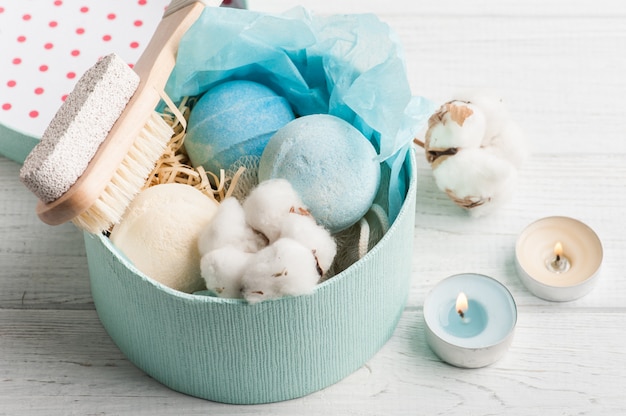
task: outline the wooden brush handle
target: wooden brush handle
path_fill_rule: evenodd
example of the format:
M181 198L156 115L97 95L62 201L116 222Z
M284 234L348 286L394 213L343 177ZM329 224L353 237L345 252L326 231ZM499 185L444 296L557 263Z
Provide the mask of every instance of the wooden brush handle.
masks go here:
M140 83L138 88L121 115L112 128L85 171L72 187L64 195L47 205L40 201L37 207L37 213L41 220L51 225L58 225L71 220L85 211L98 199L105 189L135 140L160 101L160 95L174 67L179 43L182 37L193 23L197 20L205 7L203 3L196 1L171 13L164 15L148 45L133 68L140 78Z

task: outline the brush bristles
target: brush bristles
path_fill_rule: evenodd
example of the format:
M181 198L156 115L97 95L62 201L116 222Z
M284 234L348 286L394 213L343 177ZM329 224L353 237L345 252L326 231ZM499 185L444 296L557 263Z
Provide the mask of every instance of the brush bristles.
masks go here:
M80 228L92 233L100 233L109 229L120 221L125 211L131 202L144 186L149 175L154 168L156 163L163 153L173 134L171 126L157 113L153 112L148 121L144 126L112 178L103 192L90 208L72 220L74 224Z

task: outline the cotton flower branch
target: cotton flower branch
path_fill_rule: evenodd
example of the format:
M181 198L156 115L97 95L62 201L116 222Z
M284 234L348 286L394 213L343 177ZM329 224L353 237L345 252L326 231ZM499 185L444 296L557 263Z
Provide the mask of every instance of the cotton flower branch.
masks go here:
M527 155L523 134L517 123L513 121L500 99L482 94L470 94L450 101L442 105L430 118L424 142L415 138L414 142L425 149L425 157L431 165L436 183L439 189L443 191L457 204L475 216L486 214L510 198L517 178L517 172Z

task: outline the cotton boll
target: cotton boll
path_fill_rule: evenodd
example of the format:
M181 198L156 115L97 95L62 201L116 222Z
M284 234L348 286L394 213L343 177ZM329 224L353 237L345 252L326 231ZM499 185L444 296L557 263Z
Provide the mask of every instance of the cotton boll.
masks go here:
M283 220L281 227L280 236L293 239L299 242L313 252L324 276L331 266L337 252L337 245L330 232L323 227L317 224L314 218L309 215L301 215L296 213L292 213Z
M247 223L254 229L260 232L266 236L270 243L276 241L280 236L280 225L284 218L289 215L291 211L299 211L306 212L306 208L298 195L289 182L284 179L271 179L260 183L257 187L252 190L250 194L243 203L243 208Z
M426 137L426 142L430 151L437 152L450 149L479 147L485 134L486 124L486 120L484 115L480 108L470 103L455 100L442 105L438 112L433 115L429 121L429 127Z
M496 96L479 92L472 92L459 95L453 100L443 105L429 120L429 126L424 143L416 142L424 147L427 159L431 165L438 187L447 193L456 204L470 211L471 215L482 215L510 197L517 173L527 156L526 146L521 128L511 118L501 99ZM481 114L484 121L481 140L477 140L478 128L472 128L468 121ZM446 133L455 137L446 137Z
M255 303L265 300L274 299L286 296L298 296L312 293L320 277L317 262L311 250L291 238L281 238L252 256L242 277L242 295L250 303Z
M201 232L198 239L198 247L201 255L205 254L213 250L229 245L234 246L244 252L255 252L264 247L267 243L264 237L255 232L246 222L245 215L242 207L236 198L231 197L223 200L219 206L212 222L207 225Z
M512 119L509 112L504 103L503 99L493 94L479 91L472 91L457 96L477 107L483 112L487 121L485 133L480 147L488 148L494 153L505 159L510 161L516 168L520 168L528 156L528 152L521 127Z
M484 113L487 120L485 134L481 144L482 147L488 148L495 154L511 162L516 168L520 168L528 155L523 133L520 127L511 117L509 112L504 103L503 99L491 93L487 93L479 91L470 91L456 96L460 99L468 102L479 108Z
M242 277L250 261L254 254L242 251L235 247L231 246L227 246L208 252L202 256L200 266L202 278L205 280L207 289L224 298L241 298Z
M516 177L516 171L510 163L490 153L490 151L482 148L468 149L444 160L433 172L438 187L445 192L459 205L470 210L471 214L475 216L485 215L498 205L509 198L513 188Z

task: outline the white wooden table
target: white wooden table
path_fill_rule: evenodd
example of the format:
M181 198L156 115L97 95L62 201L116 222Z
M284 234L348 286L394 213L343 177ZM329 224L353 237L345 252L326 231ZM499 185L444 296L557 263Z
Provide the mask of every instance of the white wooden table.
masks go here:
M461 88L492 88L502 94L515 118L524 127L533 154L525 166L513 200L490 217L471 219L438 191L422 152L418 149L418 189L412 286L407 307L393 338L365 366L337 384L298 400L259 406L233 406L209 402L173 392L136 369L112 343L99 322L91 299L82 234L71 225L52 227L41 224L34 213L35 199L18 181L18 164L0 157L0 415L153 415L157 414L294 415L332 414L343 415L525 415L624 414L626 410L626 255L626 3L607 0L584 1L528 0L521 2L447 0L435 2L413 1L356 1L307 0L300 3L320 13L374 12L395 29L404 45L412 91L441 103ZM427 292L442 278L462 271L488 274L508 286L517 301L519 317L514 340L509 352L492 366L475 370L461 370L440 362L425 344L422 305ZM550 303L532 296L516 277L513 261L515 240L520 231L532 221L552 214L576 217L591 226L603 241L605 258L598 286L587 296L571 303ZM286 0L250 0L251 9L282 12L293 3Z

